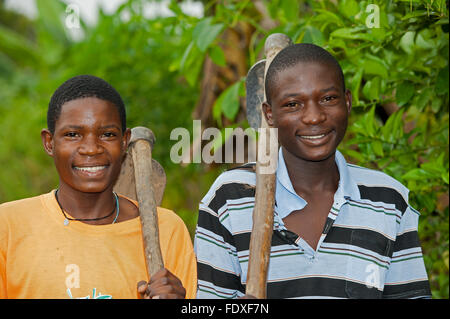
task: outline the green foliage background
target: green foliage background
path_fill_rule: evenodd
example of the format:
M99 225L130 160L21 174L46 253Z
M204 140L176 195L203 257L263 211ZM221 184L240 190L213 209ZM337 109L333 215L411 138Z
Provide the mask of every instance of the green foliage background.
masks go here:
M419 230L427 270L435 298L449 298L449 219L448 215L449 151L448 125L449 121L449 67L448 8L445 1L416 0L404 1L303 1L285 0L265 1L203 1L206 14L202 19L184 14L177 1L171 1L169 6L174 16L148 19L144 17L144 0L127 1L111 16L101 11L97 25L89 27L80 21L85 37L78 41L71 40L65 25L66 4L57 0L36 0L39 16L34 20L6 10L0 0L0 167L0 203L36 195L56 187L58 182L52 161L43 151L39 133L46 125L46 109L51 95L58 86L69 77L80 74L93 74L106 79L120 92L127 106L129 127L141 125L150 127L157 135L154 157L164 166L168 178L163 206L175 210L184 220L192 234L195 228L198 202L208 189L214 179L226 166L221 167L196 164L182 167L169 161L170 148L176 142L170 140L170 131L178 126L192 130L192 112L199 96L203 61L207 55L219 66L226 66L226 58L220 43L223 31L245 22L254 28L247 54L248 68L262 57L265 37L274 32L284 32L296 42L308 42L323 46L337 57L343 68L347 85L353 92L353 109L347 136L340 149L352 163L381 170L399 180L411 190L410 202L421 214ZM223 118L238 126L249 125L236 120L245 83L243 77L225 90L215 103L213 113L217 126L221 127ZM275 23L269 29L261 27L262 18L270 18ZM373 15L377 13L369 4L375 4L379 10L379 26ZM264 8L265 17L256 6L256 2Z

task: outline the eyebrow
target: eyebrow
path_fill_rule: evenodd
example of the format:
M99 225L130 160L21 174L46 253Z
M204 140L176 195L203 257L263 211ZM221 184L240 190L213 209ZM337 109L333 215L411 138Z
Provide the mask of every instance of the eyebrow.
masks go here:
M290 93L283 95L281 99L285 99L290 97L294 97L298 96L298 93Z
M320 90L320 92L324 93L330 91L334 90L338 91L340 90L336 87L334 86L331 86L331 87Z
M102 129L107 129L114 128L118 130L120 130L120 127L114 124L109 124L111 125L106 125L99 128Z
M62 126L61 130L72 129L76 130L80 130L83 129L83 126L75 125L67 125L63 127ZM114 124L110 124L110 125L101 126L100 129L109 129L114 128L118 130L120 130L119 126L118 126Z
M61 129L61 130L72 129L78 130L83 128L82 126L74 125L65 125L67 126L63 126Z
M323 89L320 90L321 93L325 93L334 90L339 91L339 90L336 86L333 86ZM281 99L287 99L285 98L295 97L299 95L298 93L288 93L284 95L283 95Z

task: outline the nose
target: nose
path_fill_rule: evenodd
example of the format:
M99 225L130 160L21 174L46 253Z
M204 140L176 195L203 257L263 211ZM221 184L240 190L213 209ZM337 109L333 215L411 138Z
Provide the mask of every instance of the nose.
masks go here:
M82 155L86 155L91 156L103 153L104 150L102 145L101 145L99 140L98 137L93 134L89 134L83 138L82 143L79 148L78 152Z
M310 103L306 103L301 115L301 119L303 123L311 125L315 125L321 123L326 120L326 115L324 111L321 106L313 102L308 102Z

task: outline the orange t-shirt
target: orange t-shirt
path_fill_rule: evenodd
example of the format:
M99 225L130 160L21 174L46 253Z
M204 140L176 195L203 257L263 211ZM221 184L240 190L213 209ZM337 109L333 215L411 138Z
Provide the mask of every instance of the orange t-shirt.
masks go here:
M140 220L136 218L118 223L106 225L91 225L76 221L72 221L65 227L64 218L56 201L54 191L36 197L0 204L0 298L18 298L22 299L49 298L126 299L138 297L137 283L142 280L148 281L145 262ZM195 256L190 236L181 218L172 211L157 207L160 243L165 267L181 280L186 291L186 298L195 298L197 277Z

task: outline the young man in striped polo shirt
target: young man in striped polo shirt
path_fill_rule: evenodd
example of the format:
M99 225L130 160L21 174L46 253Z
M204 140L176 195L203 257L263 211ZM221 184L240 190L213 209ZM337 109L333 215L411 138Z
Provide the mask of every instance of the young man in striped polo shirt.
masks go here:
M309 44L296 44L283 49L272 62L267 73L265 85L267 99L263 107L268 124L277 129L280 144L274 215L274 226L267 284L267 298L424 298L431 296L428 280L417 232L419 213L408 204L408 189L396 180L384 173L348 164L337 148L344 137L351 108L352 95L346 88L341 68L333 56L320 47ZM235 298L244 296L247 276L249 247L255 191L254 165L248 164L241 168L228 171L219 176L201 202L195 240L195 247L198 263L198 298Z

